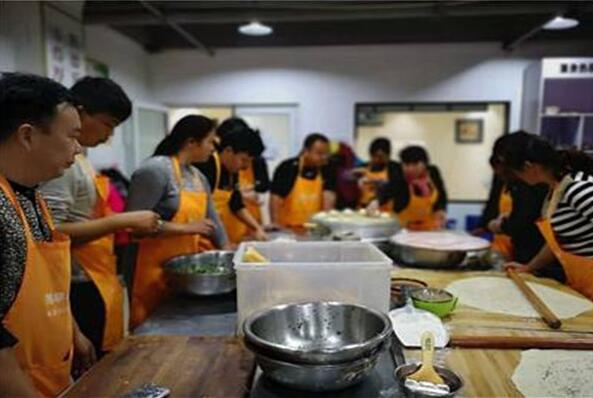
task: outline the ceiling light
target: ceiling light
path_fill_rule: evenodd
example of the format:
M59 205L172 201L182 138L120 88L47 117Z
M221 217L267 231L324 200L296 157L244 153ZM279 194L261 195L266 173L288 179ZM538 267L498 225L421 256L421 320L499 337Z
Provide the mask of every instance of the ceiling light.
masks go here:
M547 22L544 26L544 29L549 30L561 30L573 28L579 25L579 20L571 18L566 18L562 16L556 16L556 17Z
M271 27L260 23L256 21L251 22L251 23L240 26L238 29L239 32L245 35L256 36L263 36L271 34L273 30Z

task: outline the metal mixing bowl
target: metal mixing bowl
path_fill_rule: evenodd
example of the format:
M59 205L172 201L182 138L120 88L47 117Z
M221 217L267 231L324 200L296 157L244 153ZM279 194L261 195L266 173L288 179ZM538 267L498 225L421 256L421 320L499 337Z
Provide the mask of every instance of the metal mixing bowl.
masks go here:
M317 364L333 364L356 360L374 353L387 341L392 330L391 322L387 315L363 306L336 302L310 302L305 303L281 305L256 313L247 318L243 325L245 340L257 354L292 363Z
M180 256L174 258L166 262L163 266L169 282L171 286L176 292L187 295L200 296L204 296L217 295L232 292L236 287L236 275L233 266L233 260L234 252L230 251L210 251L197 254ZM220 267L220 272L214 273L188 273L183 271L191 267L200 266L203 265L215 265Z
M343 389L358 383L371 373L376 365L379 353L378 352L368 357L364 357L355 361L337 364L329 365L296 364L274 359L261 355L256 355L256 361L262 370L265 376L274 381L281 384L295 389L313 391L333 391Z
M426 391L413 391L405 386L405 381L407 377L415 372L420 368L420 364L409 364L405 365L402 365L397 368L395 372L395 377L398 381L402 389L406 392L406 396L410 398L424 398L447 397L453 397L463 386L463 382L461 378L452 371L439 366L434 366L435 370L443 379L450 389L449 393L432 394Z

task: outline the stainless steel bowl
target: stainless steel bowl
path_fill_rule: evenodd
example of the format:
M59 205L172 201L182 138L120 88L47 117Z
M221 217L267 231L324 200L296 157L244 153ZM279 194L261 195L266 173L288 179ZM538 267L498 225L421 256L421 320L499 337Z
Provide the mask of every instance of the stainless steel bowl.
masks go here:
M368 357L364 357L354 361L339 364L327 365L296 364L267 357L263 355L256 355L256 361L262 370L265 376L274 381L281 384L295 389L311 391L333 391L343 389L354 385L358 383L371 373L376 365L379 353L378 352Z
M391 254L394 260L399 264L420 268L456 268L465 260L467 253L466 251L451 251L419 248L393 243Z
M404 385L407 377L415 372L419 369L420 364L408 364L406 365L402 365L397 368L395 372L395 377L398 381L405 392L407 397L412 398L424 398L447 397L453 397L463 386L463 382L461 378L452 371L439 366L433 366L437 372L443 379L450 389L450 393L431 393L427 391L413 391Z
M166 262L163 266L169 282L171 286L176 292L187 295L200 296L208 296L228 293L236 289L236 275L233 266L233 260L234 252L230 251L210 251L197 254L180 256L174 258ZM202 265L215 265L219 267L221 272L213 273L187 273L188 268Z
M257 354L292 363L315 364L333 364L356 360L375 352L388 340L392 329L390 319L384 314L363 306L336 302L309 302L305 303L282 305L265 310L252 315L246 319L243 325L245 340Z

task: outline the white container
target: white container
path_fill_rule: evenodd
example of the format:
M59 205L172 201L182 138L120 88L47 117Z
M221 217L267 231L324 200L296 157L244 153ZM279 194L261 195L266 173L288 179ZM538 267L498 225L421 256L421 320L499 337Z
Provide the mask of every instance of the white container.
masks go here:
M385 313L389 312L391 260L372 244L361 242L246 242L241 244L233 259L237 273L238 331L242 333L241 327L246 317L253 313L276 305L309 301L339 301L354 304L361 304ZM269 263L247 263L243 261L243 256L248 247L252 247L269 260Z

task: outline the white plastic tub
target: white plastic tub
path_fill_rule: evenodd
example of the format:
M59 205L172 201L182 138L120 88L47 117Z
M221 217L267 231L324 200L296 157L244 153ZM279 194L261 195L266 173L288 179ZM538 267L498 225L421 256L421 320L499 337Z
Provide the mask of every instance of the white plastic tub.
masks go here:
M389 309L390 283L390 273L392 269L392 261L372 244L360 242L247 242L241 244L233 259L237 273L238 329L239 333L244 319L253 313L276 305L308 301L338 301L355 304L361 304L386 313ZM270 261L264 264L243 262L243 255L248 247L253 247Z

